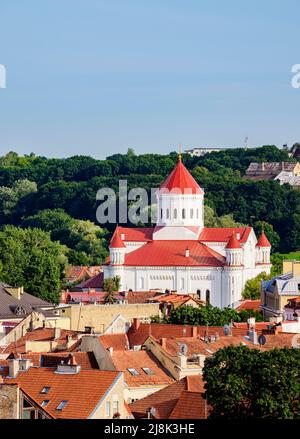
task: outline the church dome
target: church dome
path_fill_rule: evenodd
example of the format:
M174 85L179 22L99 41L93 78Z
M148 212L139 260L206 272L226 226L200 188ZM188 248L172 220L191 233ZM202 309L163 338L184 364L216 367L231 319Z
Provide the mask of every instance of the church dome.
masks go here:
M177 189L181 193L204 194L203 190L189 172L186 168L182 162L181 157L179 157L179 162L164 182L161 184L160 189L168 189L169 191Z

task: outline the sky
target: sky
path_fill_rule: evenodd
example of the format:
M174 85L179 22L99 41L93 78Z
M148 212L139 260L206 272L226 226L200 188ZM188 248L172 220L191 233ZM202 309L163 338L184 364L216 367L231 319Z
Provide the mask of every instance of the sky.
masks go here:
M11 150L24 154L32 153L52 157L67 157L78 154L102 158L115 153L125 153L130 146L138 153L167 153L178 149L180 143L184 149L198 147L242 147L247 135L251 146L292 144L300 139L300 90L291 86L293 64L300 64L299 35L300 0L265 0L244 2L237 0L68 0L0 0L0 63L6 68L6 89L0 89L0 156Z

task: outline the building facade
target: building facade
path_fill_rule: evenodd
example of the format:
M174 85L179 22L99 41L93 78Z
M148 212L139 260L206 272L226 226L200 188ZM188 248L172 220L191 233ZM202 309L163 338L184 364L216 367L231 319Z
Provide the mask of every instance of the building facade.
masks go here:
M131 228L117 227L111 240L109 261L104 268L104 279L120 275L122 291L131 290L136 291L159 289L184 293L195 293L200 300L218 307L235 306L241 298L243 288L247 280L255 277L262 272L270 273L270 254L271 246L264 233L257 239L252 227L226 228L208 228L204 226L204 192L185 167L179 157L178 164L157 191L157 225L152 228Z

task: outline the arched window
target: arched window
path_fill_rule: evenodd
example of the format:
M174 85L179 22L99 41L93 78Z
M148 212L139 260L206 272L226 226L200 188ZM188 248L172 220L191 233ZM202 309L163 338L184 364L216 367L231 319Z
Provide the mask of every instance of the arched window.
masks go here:
M161 209L161 220L163 217L163 209Z
M181 288L183 291L184 287L184 278L181 278Z
M166 209L166 218L169 219L169 209Z
M205 295L206 299L206 305L209 305L210 303L210 290L206 290L206 297Z
M185 219L185 210L183 207L182 212L182 219Z
M197 220L199 217L199 209L197 209L196 212Z
M140 280L140 287L142 291L144 288L144 277L141 277Z
M174 219L177 219L177 210L175 207L174 212Z
M190 209L190 218L193 219L193 209Z
M197 293L197 296L200 300L201 298L201 291L199 288L196 293Z

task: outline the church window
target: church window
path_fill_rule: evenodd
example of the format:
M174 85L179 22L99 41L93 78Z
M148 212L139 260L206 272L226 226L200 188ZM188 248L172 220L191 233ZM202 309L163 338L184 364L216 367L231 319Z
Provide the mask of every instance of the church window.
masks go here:
M182 209L182 219L185 219L185 209Z
M199 209L197 209L196 212L197 220L199 217Z
M191 209L190 212L190 218L193 219L193 209Z
M199 288L197 291L197 295L200 300L201 298L201 291Z
M169 209L166 209L166 218L169 219Z
M161 209L161 219L163 219L163 209Z
M181 289L184 289L184 278L181 278Z
M210 291L208 290L206 290L206 297L205 295L206 299L206 305L209 305L210 303Z
M177 219L177 210L175 207L174 212L174 219Z

